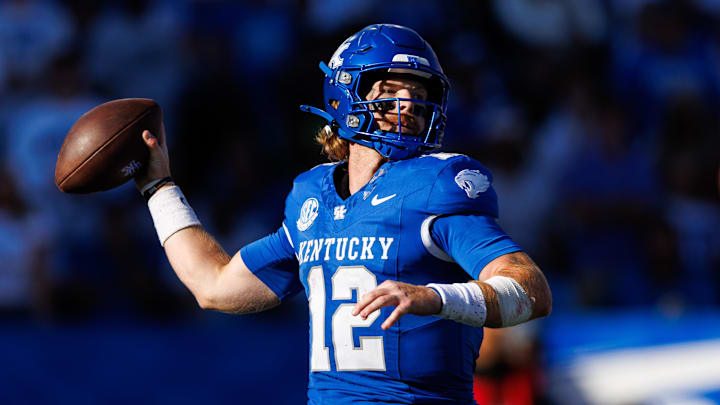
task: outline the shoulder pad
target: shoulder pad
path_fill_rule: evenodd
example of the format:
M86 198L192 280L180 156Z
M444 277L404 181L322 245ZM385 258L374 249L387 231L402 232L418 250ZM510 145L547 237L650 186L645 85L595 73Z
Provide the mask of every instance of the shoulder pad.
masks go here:
M288 209L295 213L298 207L303 204L306 199L310 197L318 197L322 192L324 176L339 163L327 163L318 165L300 174L294 179L292 188L286 199L286 217L289 213Z
M443 164L438 172L428 198L427 209L429 213L438 214L467 213L478 213L494 217L498 216L497 196L492 184L492 176L489 170L475 160L465 155L451 154L434 154L442 156L426 155L420 159L437 160L442 160Z
M302 183L310 183L321 180L326 173L340 162L331 162L317 165L310 169L306 171L301 173L295 177L293 184L296 186Z

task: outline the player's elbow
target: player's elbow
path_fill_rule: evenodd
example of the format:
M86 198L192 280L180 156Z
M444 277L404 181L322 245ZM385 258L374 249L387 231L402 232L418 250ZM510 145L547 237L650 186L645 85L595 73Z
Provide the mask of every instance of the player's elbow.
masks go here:
M534 307L534 314L536 318L542 317L546 317L550 315L552 311L552 296L549 288L546 288L544 292L536 299Z
M237 305L232 302L225 297L206 293L204 294L195 294L196 301L201 309L206 310L216 311L230 313L244 313L241 308L237 308Z
M219 293L213 294L207 293L194 295L199 306L204 310L210 310L233 314L245 314L259 312L273 307L281 303L274 295L268 299L255 299L251 291L244 289L231 293Z
M194 296L199 307L204 310L216 310L218 309L217 305L217 301L213 299L209 296L204 294L195 293Z
M204 310L227 311L227 299L216 291L215 289L205 288L192 291L196 301L200 308Z
M539 313L539 317L546 317L550 315L552 311L552 301L550 298L545 304L541 306Z
M536 318L549 316L552 311L552 294L546 278L539 268L535 267L535 270L530 278L529 285L533 286L528 290L531 291L533 295L532 302L533 300L533 318Z

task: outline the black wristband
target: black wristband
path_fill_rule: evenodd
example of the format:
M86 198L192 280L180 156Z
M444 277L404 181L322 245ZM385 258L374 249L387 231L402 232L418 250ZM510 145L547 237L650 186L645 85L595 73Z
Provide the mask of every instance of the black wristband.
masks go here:
M142 191L142 195L145 199L147 201L156 193L158 189L164 185L169 183L173 183L172 177L164 177L164 178L157 180L148 188Z

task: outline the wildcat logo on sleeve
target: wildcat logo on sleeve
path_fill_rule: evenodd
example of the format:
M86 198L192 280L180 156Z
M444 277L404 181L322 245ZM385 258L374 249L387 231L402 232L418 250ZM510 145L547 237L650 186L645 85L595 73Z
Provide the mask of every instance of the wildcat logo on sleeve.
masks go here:
M296 221L298 231L303 231L307 230L311 226L318 215L319 203L317 199L313 198L308 198L301 207L299 219Z
M490 182L487 176L483 174L478 170L470 169L465 169L456 174L455 181L460 188L464 190L469 198L474 199L489 188Z

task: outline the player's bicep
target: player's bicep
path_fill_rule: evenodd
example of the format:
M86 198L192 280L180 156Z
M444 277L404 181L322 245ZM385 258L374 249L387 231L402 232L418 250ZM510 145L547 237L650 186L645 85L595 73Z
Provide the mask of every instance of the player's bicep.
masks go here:
M277 306L280 302L278 296L249 269L243 260L241 255L238 251L227 265L223 267L212 294L204 306L207 309L213 309L233 313L248 313L257 312Z
M302 289L302 285L299 280L294 252L282 227L279 230L242 248L223 268L216 284L213 296L215 301L211 308L227 312L245 313L260 311L278 305L281 299Z

